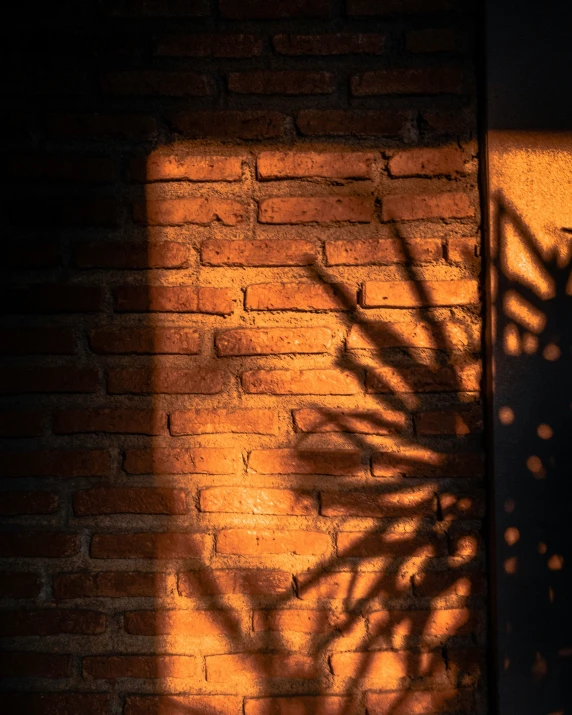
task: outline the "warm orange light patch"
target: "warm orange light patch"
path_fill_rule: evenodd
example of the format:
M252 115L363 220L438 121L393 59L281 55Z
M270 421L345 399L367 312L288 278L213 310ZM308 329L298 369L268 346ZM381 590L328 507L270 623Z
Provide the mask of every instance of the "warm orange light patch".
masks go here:
M503 425L507 426L513 423L515 418L514 412L511 408L507 406L503 406L499 411L498 415L500 421Z
M537 550L539 554L545 554L547 551L547 546L544 542L540 542L537 547Z
M546 476L546 472L543 466L541 459L538 456L534 455L528 458L526 464L530 472L532 472L535 478L541 479Z
M551 361L555 361L559 359L561 355L561 351L559 347L554 343L550 343L544 348L543 352L543 356L546 360Z
M512 574L516 573L518 565L518 561L517 557L510 557L504 561L504 569L506 574Z
M522 347L518 328L514 323L510 323L505 328L503 339L504 350L507 355L518 356L522 353Z
M564 566L564 559L561 555L555 554L548 559L548 568L553 571L557 571L561 570Z
M524 298L514 290L509 290L503 298L503 306L506 316L531 332L537 334L541 333L546 324L546 317L539 309L532 305Z
M537 433L540 438L546 440L550 439L553 435L553 431L551 427L547 424L540 424L537 430Z
M516 542L517 543L520 538L520 534L519 530L515 527L510 527L505 530L504 536L506 542L509 546L513 546Z

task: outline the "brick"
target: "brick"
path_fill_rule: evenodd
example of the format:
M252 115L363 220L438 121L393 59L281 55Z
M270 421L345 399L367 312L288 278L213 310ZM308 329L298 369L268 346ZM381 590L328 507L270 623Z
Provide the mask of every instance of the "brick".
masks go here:
M470 405L457 409L432 411L416 414L414 417L414 421L416 433L420 435L465 435L477 432L481 432L483 428L483 413L481 405Z
M79 539L77 535L52 532L29 531L25 533L17 532L5 532L0 535L0 557L27 557L64 558L76 555L79 551Z
M71 677L71 672L72 658L68 655L60 655L53 653L15 652L5 652L0 655L0 668L4 677L48 678L53 679Z
M140 178L147 181L158 181L179 180L203 182L236 181L242 179L242 156L217 156L190 154L182 152L173 147L173 149L163 148L152 153L143 161L143 165L135 167Z
M14 411L10 412L4 412L0 413L0 436L5 437L34 437L39 436L42 432L44 420L44 414L37 412L19 412Z
M481 256L480 245L476 238L449 238L447 242L447 260L454 263L469 264L469 265L477 263L476 259Z
M377 693L367 692L366 697L366 707L369 715L431 715L444 712L457 711L465 713L474 711L474 694L470 691L450 690L426 691L397 691L385 693Z
M328 56L350 54L362 54L379 55L385 52L386 39L384 35L369 33L352 34L346 33L334 33L330 34L310 35L309 34L299 35L294 34L288 35L276 35L273 39L274 47L277 53L290 56L313 55Z
M0 708L6 713L25 713L29 715L78 715L108 715L111 702L110 696L103 694L69 693L5 693L0 695Z
M123 95L171 97L194 97L207 96L213 93L213 87L210 79L206 76L195 72L181 71L127 70L107 73L101 78L101 87L104 93L112 95Z
M150 449L129 449L125 451L124 470L130 474L235 474L239 463L239 455L235 450L220 448L205 448L201 447L182 449L174 449L170 447L157 447Z
M156 597L162 592L164 584L164 575L154 573L121 572L106 571L97 573L78 573L56 574L53 581L53 595L56 600L63 600L81 598L117 598L140 597Z
M242 377L242 385L245 392L252 394L273 394L277 395L300 394L329 395L349 395L359 393L362 389L359 379L351 372L344 372L333 369L324 369L320 370L258 370L243 372Z
M451 281L404 281L400 282L382 281L366 281L363 286L361 303L363 307L390 307L403 308L433 306L450 306L475 304L479 302L479 286L477 281L471 280L453 280Z
M148 141L157 135L156 120L152 117L139 114L107 114L103 113L85 114L72 114L50 114L47 119L47 130L49 135L57 137L74 138L89 138L105 140L111 138L137 142Z
M258 221L262 223L275 224L294 224L339 222L368 223L373 220L374 208L373 198L354 196L338 196L336 197L308 197L274 198L263 200L259 203Z
M308 109L300 111L297 115L296 122L299 131L305 136L352 136L367 137L400 136L404 134L411 121L411 116L407 112L391 110L341 110L331 109L323 110Z
M216 552L222 554L255 555L287 554L296 555L320 555L330 550L331 544L329 534L309 531L280 531L233 529L225 529L218 533L216 543Z
M405 576L394 573L376 572L359 572L345 571L343 572L306 572L295 577L298 596L301 600L330 599L348 602L366 599L369 601L373 598L403 596L408 594L411 589L411 576L406 574Z
M456 147L451 147L412 149L398 152L391 157L388 163L389 172L393 177L425 176L429 177L442 175L451 176L466 173L464 161L463 151Z
M125 533L113 534L94 534L91 543L90 554L92 558L101 559L175 559L198 558L204 554L208 543L208 538L205 534L193 533L153 533L148 532L136 534Z
M305 95L330 94L335 91L335 79L332 73L321 71L274 70L268 71L233 72L229 74L227 82L229 91L240 94L283 95Z
M76 516L86 516L108 514L154 514L177 515L188 513L189 509L186 498L186 494L182 489L159 488L96 488L78 491L74 494L73 501L74 512Z
M287 610L253 610L253 628L255 632L266 632L270 631L285 632L308 633L314 634L330 632L335 629L339 619L329 610L312 610L291 609Z
M158 435L165 432L166 424L166 413L153 410L123 409L103 408L102 409L84 410L79 409L56 412L52 426L55 434L105 433Z
M90 368L76 368L68 366L66 367L22 367L4 368L0 380L0 394L6 394L61 393L91 393L96 392L99 380L98 372Z
M206 265L223 266L250 266L254 267L275 266L299 266L312 265L317 262L317 251L313 242L305 240L272 239L268 240L259 239L251 240L234 240L212 239L204 241L201 247L201 262Z
M317 511L317 501L315 496L310 493L297 490L249 488L241 487L215 487L199 491L200 511L207 512L290 515L315 515Z
M73 355L76 351L74 334L72 330L59 328L41 328L37 327L28 329L23 328L2 330L0 334L0 354L7 355L33 355L37 354L58 355Z
M82 243L75 244L73 252L75 265L80 268L104 268L138 270L162 268L166 269L187 267L189 263L189 249L186 244L164 241L159 242L108 241L104 242Z
M126 701L124 715L156 715L160 713L166 715L242 715L242 697L234 696L191 696L184 695L142 696L128 695Z
M200 338L197 330L180 327L137 327L114 330L110 329L101 329L90 331L90 347L96 354L178 354L191 355L200 353Z
M61 251L58 243L45 241L40 242L32 241L27 241L12 245L6 246L3 255L3 269L10 269L35 268L48 268L60 265L61 259Z
M186 370L163 367L156 367L152 369L141 369L133 368L113 369L109 371L107 388L110 394L217 394L222 391L225 381L224 373L216 370Z
M351 703L349 698L337 696L298 696L294 697L277 697L245 698L245 715L306 715L310 713L320 713L320 715L345 715L350 711Z
M65 478L106 476L109 472L110 466L110 456L108 450L50 450L48 451L20 452L4 453L0 470L0 476L9 477L61 477Z
M228 626L228 615L222 610L194 610L179 609L175 610L156 610L129 612L125 614L125 629L127 633L134 635L188 635L197 637L220 636L225 635L225 630Z
M453 597L459 596L464 597L483 594L486 590L485 582L481 574L463 573L454 573L450 572L429 572L413 575L413 583L415 594L422 597L440 598Z
M337 550L340 558L361 558L405 556L415 556L415 558L430 558L444 554L444 544L435 536L431 534L418 534L414 532L403 532L396 530L377 533L373 532L340 532L337 536Z
M253 110L247 111L225 110L216 110L214 111L198 111L192 112L186 111L178 112L171 117L171 123L175 129L187 138L202 138L259 140L280 138L284 135L286 118L284 114L274 111Z
M248 58L262 55L263 44L260 36L249 34L232 34L228 33L206 34L191 33L193 34L166 35L162 36L155 42L154 49L155 54L160 56L183 57L241 58Z
M43 491L29 491L7 492L0 492L0 514L6 516L45 514L50 514L56 512L58 508L58 496L56 493Z
M170 431L172 435L237 433L242 434L265 434L276 435L278 431L278 424L277 413L271 410L257 409L199 409L172 412L170 416Z
M398 688L404 685L409 672L409 663L410 657L407 653L390 651L370 651L368 652L350 652L333 654L330 661L332 671L336 677L347 678L358 678L368 683L374 682L376 686L386 689Z
M290 572L258 569L239 570L235 569L226 569L224 570L204 570L182 573L178 575L178 594L188 598L200 598L208 596L213 596L239 594L250 596L292 596L292 578Z
M442 492L437 496L443 521L452 522L458 520L477 518L479 519L484 517L486 510L484 493L478 490L473 490L472 494Z
M357 474L362 471L360 450L311 450L285 449L257 449L250 452L248 464L250 470L263 474L320 474L340 476Z
M407 51L415 53L431 53L446 52L450 53L458 51L457 36L454 28L428 28L420 30L411 30L406 33L406 47Z
M411 449L396 453L388 452L375 453L372 458L372 472L375 477L392 477L399 476L436 478L453 477L480 478L483 474L483 462L480 454L470 453L443 453L421 448L417 450Z
M139 223L157 226L171 226L190 224L208 225L219 220L223 225L234 226L244 221L245 206L239 202L234 200L218 198L179 198L181 199L148 200L143 203L137 203L134 207L134 219Z
M195 678L199 672L197 658L193 656L169 656L153 654L146 655L100 656L83 658L82 664L84 677L99 679L133 678L148 679L171 678Z
M400 347L434 349L450 349L466 348L477 349L480 344L480 326L464 321L449 321L437 322L432 320L425 322L371 322L354 324L351 329L346 341L346 350L377 350L385 348L396 348Z
M475 216L475 212L468 195L460 192L448 192L439 194L417 195L410 194L386 196L383 200L382 217L384 221L391 221L439 218L463 218Z
M118 312L155 312L200 313L220 315L230 315L233 311L233 305L230 290L222 288L186 286L144 286L123 286L115 289L115 307Z
M481 373L479 368L472 365L458 369L448 366L443 366L436 368L421 365L414 367L396 367L378 368L369 372L366 379L366 391L371 394L404 393L421 392L419 393L479 391L480 387Z
M351 516L380 518L429 515L435 515L437 503L433 489L428 486L413 488L401 488L393 491L380 493L368 491L350 492L321 492L321 515L329 517L346 517Z
M409 421L407 415L401 411L377 410L349 410L322 408L302 408L293 411L294 422L296 430L300 432L321 433L341 433L346 432L351 433L384 435L403 431L407 426Z
M330 352L332 345L332 330L325 328L261 328L228 330L217 334L215 338L215 347L219 356L264 355L289 354L313 354Z
M271 5L263 0L219 0L219 8L222 16L231 19L269 20L298 18L302 17L317 18L330 17L330 4L328 0L276 0Z
M110 157L84 156L77 156L66 154L26 154L15 157L5 157L4 168L12 180L22 180L33 181L37 180L85 182L107 183L112 182L115 177L115 163Z
M467 109L463 112L458 110L454 112L438 111L427 110L422 113L422 121L428 129L438 134L445 135L459 135L472 133L476 130L477 122L475 111Z
M95 635L103 633L106 629L106 615L97 611L62 609L45 609L41 610L0 611L0 633L5 636L44 636L64 634L89 635Z
M320 283L269 283L249 286L246 292L246 299L245 303L247 310L286 310L305 311L328 310L352 310L356 304L355 291L345 284L336 283L332 284Z
M420 239L407 241L387 239L355 239L349 240L325 241L326 259L328 265L385 265L415 263L429 263L443 259L443 242L439 239Z
M378 0L346 0L346 8L349 15L367 16L378 15L404 14L417 13L429 13L442 12L451 9L455 5L455 0L387 0L381 5Z
M338 152L300 152L262 152L257 159L257 170L258 178L263 180L301 178L356 178L367 179L372 177L372 162L376 156L372 153Z
M44 285L31 286L24 288L12 288L4 289L0 295L2 302L2 312L15 314L30 313L82 313L99 312L103 306L103 292L101 288L96 286L62 285Z
M282 678L307 680L317 678L317 665L314 658L300 655L294 655L272 654L268 653L260 654L237 653L232 655L215 655L206 657L207 682L225 682L230 678L264 679L271 678Z
M392 94L416 94L429 95L459 93L462 84L463 75L461 70L454 68L426 68L422 69L388 69L365 72L353 76L351 80L351 91L354 96L370 96Z
M34 598L39 595L41 588L41 580L39 574L27 572L0 572L0 598L5 599L23 599Z

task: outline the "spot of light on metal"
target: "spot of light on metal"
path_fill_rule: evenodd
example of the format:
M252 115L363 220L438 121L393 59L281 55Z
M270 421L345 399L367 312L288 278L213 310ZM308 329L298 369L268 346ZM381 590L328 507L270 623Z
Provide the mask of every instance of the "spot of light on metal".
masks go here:
M520 534L519 530L515 527L510 527L505 530L504 535L505 541L510 547L517 543L520 538Z
M517 557L510 557L504 561L504 567L505 573L510 574L516 574L518 566L518 561Z
M563 569L564 565L564 559L561 555L555 554L548 559L548 568L553 571L558 571Z
M547 360L553 362L559 359L561 355L561 351L559 347L554 343L550 343L543 349L543 357Z
M515 418L514 412L509 406L504 406L499 409L498 417L499 416L500 423L507 426L513 423Z
M553 435L553 431L551 427L547 424L542 424L538 426L537 432L538 436L542 439L549 440Z

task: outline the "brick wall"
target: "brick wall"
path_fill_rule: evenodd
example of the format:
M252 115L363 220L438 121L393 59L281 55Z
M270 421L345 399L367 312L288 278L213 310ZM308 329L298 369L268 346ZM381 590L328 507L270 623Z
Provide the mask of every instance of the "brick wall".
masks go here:
M8 26L10 80L2 106L5 218L11 227L4 245L3 313L0 432L4 437L0 591L4 712L73 715L400 715L446 712L474 713L484 708L485 584L481 523L483 512L480 382L479 206L474 49L477 24L469 6L449 0L164 0L128 0L60 9L58 16L16 17Z

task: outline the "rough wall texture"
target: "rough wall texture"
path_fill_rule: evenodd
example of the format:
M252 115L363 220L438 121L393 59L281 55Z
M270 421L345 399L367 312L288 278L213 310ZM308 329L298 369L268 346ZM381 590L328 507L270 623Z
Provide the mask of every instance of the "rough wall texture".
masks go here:
M3 116L5 216L12 224L2 261L12 270L4 284L0 428L5 439L1 509L6 518L0 538L3 654L3 711L66 715L398 715L482 710L485 642L480 374L479 210L473 49L476 21L469 8L447 0L219 0L129 0L42 18L32 33L29 18L17 18L8 30L17 41Z

